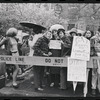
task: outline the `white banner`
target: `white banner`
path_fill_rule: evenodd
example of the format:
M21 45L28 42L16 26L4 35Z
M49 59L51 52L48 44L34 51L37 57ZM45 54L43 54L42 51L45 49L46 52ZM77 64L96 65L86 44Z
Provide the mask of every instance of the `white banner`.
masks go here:
M68 81L82 82L86 82L86 71L87 67L85 66L87 66L87 62L82 60L78 60L70 58L68 58Z
M49 47L51 49L61 49L61 41L59 40L50 40Z
M90 41L82 36L75 36L73 40L72 50L71 54L71 58L76 59L89 61L90 59Z

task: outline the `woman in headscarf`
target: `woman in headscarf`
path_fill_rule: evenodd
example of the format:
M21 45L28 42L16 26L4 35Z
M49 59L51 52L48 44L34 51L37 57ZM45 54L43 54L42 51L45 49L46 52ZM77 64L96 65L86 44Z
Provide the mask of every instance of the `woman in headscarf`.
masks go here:
M8 52L8 54L11 54L13 56L19 56L18 47L17 46L18 42L17 44L18 39L15 37L17 34L18 30L15 28L11 28L7 30L6 34L6 38L5 38L0 42L0 46L4 45L5 43L5 47ZM14 66L13 77L13 83L12 84L14 88L18 88L18 85L16 81L18 72L19 70L19 66L17 65Z

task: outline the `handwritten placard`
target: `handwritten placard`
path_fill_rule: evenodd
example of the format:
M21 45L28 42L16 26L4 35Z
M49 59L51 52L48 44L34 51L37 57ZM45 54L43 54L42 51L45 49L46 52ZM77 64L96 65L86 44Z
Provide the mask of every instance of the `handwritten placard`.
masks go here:
M82 82L86 82L86 66L87 62L82 60L75 60L77 59L68 58L68 74L67 78L68 76L68 81Z
M50 40L49 47L51 49L61 49L61 41L59 40Z
M76 59L82 60L89 61L90 57L90 41L82 36L75 36L73 40L72 50L71 54L71 58Z

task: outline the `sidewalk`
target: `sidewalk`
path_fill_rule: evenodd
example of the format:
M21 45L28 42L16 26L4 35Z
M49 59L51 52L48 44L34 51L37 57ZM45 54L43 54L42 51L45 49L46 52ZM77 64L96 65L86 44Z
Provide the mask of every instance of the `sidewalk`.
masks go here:
M51 87L53 88L49 87L44 87L44 91L40 92L39 90L38 92L34 90L34 84L32 84L33 80L33 75L32 73L28 73L25 77L25 80L21 81L18 81L18 82L20 85L18 89L14 89L12 86L12 82L11 81L7 81L7 83L5 87L1 89L0 90L0 96L22 96L26 97L24 96L28 97L26 96L31 97L43 97L41 96L46 97L83 97L83 95L82 90L83 92L82 87L82 85L78 85L76 89L76 94L73 94L73 86L71 85L68 89L64 90L61 90L57 88Z

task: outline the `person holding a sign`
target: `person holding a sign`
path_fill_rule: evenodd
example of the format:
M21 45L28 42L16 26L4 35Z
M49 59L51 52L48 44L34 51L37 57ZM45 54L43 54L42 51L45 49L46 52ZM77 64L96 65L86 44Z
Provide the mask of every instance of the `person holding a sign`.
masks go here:
M77 35L77 32L75 28L73 28L70 32L70 36L66 36L65 34L65 30L61 29L58 30L58 35L61 41L61 57L70 56L71 52L72 45L73 39L74 36ZM60 80L61 84L60 89L66 89L67 82L66 84L67 80L67 68L61 68L60 73Z
M61 55L61 41L59 39L57 32L57 30L53 29L52 32L52 39L51 39L49 44L49 48L52 53L52 55L50 56L55 57L60 57ZM51 82L50 87L54 87L52 86L56 87L59 87L60 79L60 68L58 67L52 67L50 68L50 72Z
M77 29L76 28L72 28L70 31L69 35L70 33L70 35L65 38L67 39L63 39L64 44L65 42L64 46L66 47L67 51L65 49L66 53L64 54L63 55L63 56L66 55L70 56L71 54L72 45L73 41L73 37L79 35L77 33ZM63 52L64 53L64 49Z
M34 45L33 47L34 51L34 54L32 55L37 56L42 56L47 57L53 54L50 52L49 51L49 46L48 45L51 38L52 33L51 32L47 30L43 35L42 37L38 38L38 39ZM44 72L45 67L43 66L35 66L33 67L34 71L33 69L34 73L34 80L35 90L42 91L43 91L42 84L43 80Z

